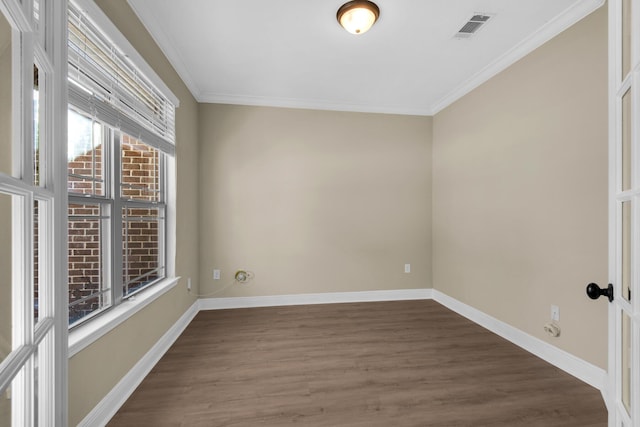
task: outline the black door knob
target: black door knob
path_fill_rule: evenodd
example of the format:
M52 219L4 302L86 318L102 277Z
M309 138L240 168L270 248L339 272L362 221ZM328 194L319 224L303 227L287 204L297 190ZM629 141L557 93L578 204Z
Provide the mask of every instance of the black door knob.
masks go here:
M587 295L592 299L597 299L601 296L607 296L610 302L612 302L614 298L613 293L613 285L611 284L608 285L607 288L601 288L595 283L591 283L587 285L586 290Z

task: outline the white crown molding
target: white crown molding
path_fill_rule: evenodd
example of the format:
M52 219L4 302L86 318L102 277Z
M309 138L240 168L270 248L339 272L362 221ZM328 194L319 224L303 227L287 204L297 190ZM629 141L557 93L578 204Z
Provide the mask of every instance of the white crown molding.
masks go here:
M91 411L78 425L78 427L104 427L116 413L134 391L186 328L198 312L198 301L195 301L190 307L176 322L156 343Z
M174 47L171 38L166 35L163 29L163 26L158 23L153 12L147 13L143 21L140 11L146 7L152 8L156 6L154 2L137 2L134 0L127 0L127 2L147 31L151 36L164 55L171 64L191 93L196 98L200 90L188 69L185 65L179 50Z
M555 346L530 335L506 323L492 317L437 290L433 290L433 299L446 307L518 346L601 391L606 402L607 376L606 371Z
M197 102L205 103L241 105L287 108L318 110L366 113L392 114L403 115L426 116L433 116L433 111L428 108L407 108L395 106L366 105L342 103L335 103L319 100L308 100L288 98L249 96L221 94L210 92L203 92L196 95Z
M199 306L200 310L209 310L282 306L339 303L367 302L386 301L411 300L432 299L432 289L422 289L387 290L373 291L351 292L325 293L286 295L281 295L249 297L209 298L199 300Z
M605 0L582 0L575 3L562 13L548 22L544 26L493 62L487 66L432 105L431 109L433 116L507 68L542 45L590 14L605 4Z

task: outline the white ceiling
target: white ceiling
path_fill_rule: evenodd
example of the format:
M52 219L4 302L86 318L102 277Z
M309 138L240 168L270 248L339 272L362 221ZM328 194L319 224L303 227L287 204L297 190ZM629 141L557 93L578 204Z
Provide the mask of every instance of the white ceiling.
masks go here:
M425 115L435 113L602 5L605 0L375 0L380 9L380 19L368 33L357 36L348 33L340 27L336 19L336 10L347 0L127 0L198 101L203 102ZM453 36L476 12L495 16L470 39L459 40Z

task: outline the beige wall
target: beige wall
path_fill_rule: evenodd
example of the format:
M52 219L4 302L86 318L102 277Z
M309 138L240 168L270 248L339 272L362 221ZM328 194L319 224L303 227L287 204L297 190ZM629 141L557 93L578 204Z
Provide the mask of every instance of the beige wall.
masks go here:
M606 369L607 303L601 300L594 303L585 296L585 285L592 281L607 284L607 29L605 7L597 11L435 116L433 163L433 241L434 287L442 292L601 367ZM542 330L543 324L550 319L550 304L560 306L561 338L549 338Z
M205 104L200 106L200 174L201 186L200 243L201 291L205 294L217 292L233 281L233 274L239 267L255 272L255 279L247 284L235 286L214 296L247 296L419 288L431 288L431 118L419 117ZM212 280L213 267L222 269L222 280ZM404 263L411 263L412 274L403 274Z
M198 182L196 173L197 155L197 103L130 8L125 0L97 0L99 5L181 101L176 113L177 129L177 248L176 273L183 278L177 287L69 360L69 423L76 426L175 322L194 301L194 297L186 292L186 278L190 277L197 289L198 278L197 239L197 194Z

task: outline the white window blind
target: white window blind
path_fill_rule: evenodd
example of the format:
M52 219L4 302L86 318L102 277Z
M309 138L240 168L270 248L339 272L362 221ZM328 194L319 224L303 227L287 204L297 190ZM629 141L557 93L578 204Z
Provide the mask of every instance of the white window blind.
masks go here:
M169 154L173 155L175 150L175 107L135 66L100 30L78 6L70 1L68 19L68 54L69 102L78 109L92 115L97 119Z

